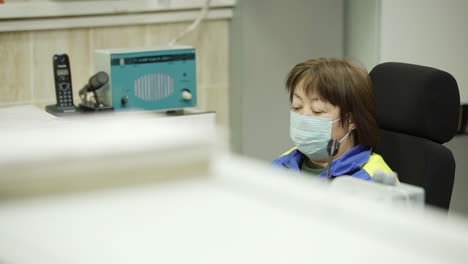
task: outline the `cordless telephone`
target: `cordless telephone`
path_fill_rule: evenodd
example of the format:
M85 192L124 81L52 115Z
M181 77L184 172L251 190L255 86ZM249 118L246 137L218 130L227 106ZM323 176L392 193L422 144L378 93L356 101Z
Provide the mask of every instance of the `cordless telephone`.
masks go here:
M69 59L67 54L57 54L53 56L53 65L55 85L56 96L57 102L57 107L61 107L65 108L70 107L74 108L73 99L72 87L71 78L71 73Z
M70 63L69 58L67 54L55 54L53 57L53 66L55 89L57 105L50 105L46 106L46 111L55 114L60 113L73 112L77 112L78 110L74 105L73 98Z

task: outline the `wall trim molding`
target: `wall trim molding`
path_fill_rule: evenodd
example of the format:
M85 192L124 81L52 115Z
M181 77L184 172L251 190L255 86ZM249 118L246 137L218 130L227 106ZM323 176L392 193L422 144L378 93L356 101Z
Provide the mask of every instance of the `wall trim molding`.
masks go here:
M22 31L41 30L62 29L94 27L115 26L164 23L172 23L190 21L195 19L199 16L199 11L179 11L175 12L164 12L156 14L140 14L118 15L96 16L61 18L51 18L28 20L0 21L0 32ZM228 19L232 18L232 9L216 9L214 10L210 10L206 18L207 20L220 19Z
M184 1L180 0L140 1L121 0L119 1L99 1L65 2L21 3L8 3L0 5L0 32L77 28L86 27L117 26L128 25L183 22L193 20L197 18L205 1L201 0ZM232 9L235 4L236 0L213 0L206 19L228 19L232 18Z

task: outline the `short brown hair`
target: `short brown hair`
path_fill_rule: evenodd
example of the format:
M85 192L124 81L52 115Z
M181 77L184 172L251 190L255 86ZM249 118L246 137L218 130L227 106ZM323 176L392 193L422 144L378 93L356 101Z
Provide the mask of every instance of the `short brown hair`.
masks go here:
M293 67L287 76L286 87L289 93L291 103L295 90L302 80L305 94L316 93L321 100L327 101L340 109L341 124L347 129L348 127L348 122L347 114L351 113L355 126L355 143L373 147L377 146L379 139L379 131L376 119L376 115L374 95L371 81L367 72L346 60L331 58L319 58L300 63Z

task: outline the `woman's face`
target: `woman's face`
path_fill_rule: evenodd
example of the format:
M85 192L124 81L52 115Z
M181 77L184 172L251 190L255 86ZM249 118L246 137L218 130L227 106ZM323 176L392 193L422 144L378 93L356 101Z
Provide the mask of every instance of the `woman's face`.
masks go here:
M314 93L306 94L302 82L299 82L297 87L294 92L291 106L291 110L295 113L305 116L325 118L330 118L334 121L340 118L340 111L339 107L333 105L327 101L321 100L318 95ZM349 124L347 129L344 128L340 120L332 124L332 133L331 138L339 141L350 131L354 128L354 124L350 123ZM338 152L338 156L339 156L348 150L352 148L354 143L351 136L348 136L341 144L340 148Z

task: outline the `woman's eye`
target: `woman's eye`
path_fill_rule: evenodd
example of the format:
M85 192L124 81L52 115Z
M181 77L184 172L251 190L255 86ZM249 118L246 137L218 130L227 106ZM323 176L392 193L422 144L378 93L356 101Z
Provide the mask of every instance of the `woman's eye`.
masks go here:
M323 113L323 111L317 110L313 110L314 115L315 114L319 114Z
M302 107L298 107L292 106L291 109L295 111L300 109Z

